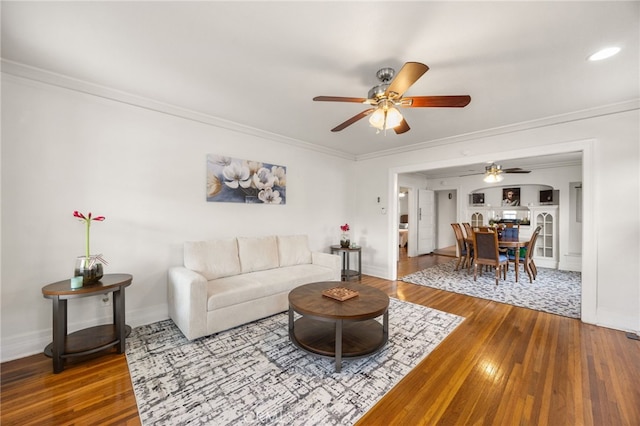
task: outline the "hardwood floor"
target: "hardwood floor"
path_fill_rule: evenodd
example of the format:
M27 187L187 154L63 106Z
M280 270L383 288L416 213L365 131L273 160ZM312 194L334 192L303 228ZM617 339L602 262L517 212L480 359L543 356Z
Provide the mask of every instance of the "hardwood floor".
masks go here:
M486 425L640 425L640 342L626 338L623 332L584 324L576 320L401 282L364 276L362 283L381 289L393 297L463 316L467 319L359 421L357 425L452 425L459 424ZM61 374L53 375L51 359L37 355L1 364L1 425L140 424L125 357L114 353L69 365ZM403 255L398 266L399 277L442 262L452 261L450 257L431 255L409 258Z

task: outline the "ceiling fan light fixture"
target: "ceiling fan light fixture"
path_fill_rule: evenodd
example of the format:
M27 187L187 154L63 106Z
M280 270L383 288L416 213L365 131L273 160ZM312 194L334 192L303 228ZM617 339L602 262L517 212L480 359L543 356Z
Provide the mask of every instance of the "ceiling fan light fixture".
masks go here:
M381 108L377 108L371 115L369 119L369 123L370 123L372 127L382 130L384 129L385 121L386 117L385 116L385 111Z
M484 182L489 183L497 183L501 182L504 178L501 174L493 173L487 173L483 179Z
M388 109L387 114L387 124L386 128L394 128L398 126L402 121L403 117L396 107L392 107Z
M496 183L500 182L505 178L502 174L502 167L494 163L489 166L485 166L485 176L483 179L484 182L489 183Z
M383 101L375 111L371 115L369 119L371 126L379 130L385 130L395 128L402 122L403 118L402 114L399 111L393 104L388 101Z

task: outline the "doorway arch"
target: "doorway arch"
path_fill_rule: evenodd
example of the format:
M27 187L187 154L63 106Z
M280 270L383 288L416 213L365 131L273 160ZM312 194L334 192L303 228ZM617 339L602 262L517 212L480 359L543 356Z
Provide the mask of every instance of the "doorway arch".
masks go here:
M595 140L589 139L577 141L553 144L544 146L544 155L582 152L582 178L583 248L581 264L582 274L581 313L581 321L589 323L597 323L597 221L594 197L595 193L596 179L593 160ZM537 146L529 148L494 153L483 155L455 158L424 163L390 168L388 178L391 199L396 199L398 195L398 175L405 173L414 173L437 169L475 164L485 162L533 157L540 155L541 147ZM397 265L394 255L389 255L387 269L392 280L397 276ZM389 239L397 246L398 236L395 228L389 222ZM391 218L397 216L397 206L392 206ZM461 197L458 196L457 211L461 211Z

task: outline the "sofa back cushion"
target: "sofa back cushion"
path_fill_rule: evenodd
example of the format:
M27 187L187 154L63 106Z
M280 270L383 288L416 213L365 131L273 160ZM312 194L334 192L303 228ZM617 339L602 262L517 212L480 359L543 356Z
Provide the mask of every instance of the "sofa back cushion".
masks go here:
M244 273L276 268L279 266L277 241L275 236L267 236L269 237L251 238L238 237L238 250L240 261L241 271Z
M201 274L208 280L229 276L236 275L241 272L241 267L238 252L238 244L236 239L231 239L193 242L184 242L184 263L185 267Z
M278 244L279 263L281 267L312 263L312 256L308 244L308 239L307 235L296 235L292 236L277 236Z

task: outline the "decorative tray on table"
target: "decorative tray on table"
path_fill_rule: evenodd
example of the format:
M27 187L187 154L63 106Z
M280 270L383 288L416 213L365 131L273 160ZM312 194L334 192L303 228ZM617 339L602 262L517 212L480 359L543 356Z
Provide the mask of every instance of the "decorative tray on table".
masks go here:
M333 288L327 289L322 292L323 296L335 299L339 301L344 301L350 299L359 295L357 291L342 287L335 287Z

